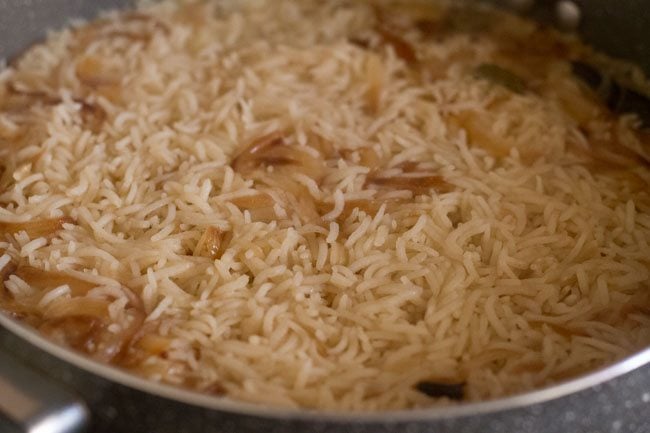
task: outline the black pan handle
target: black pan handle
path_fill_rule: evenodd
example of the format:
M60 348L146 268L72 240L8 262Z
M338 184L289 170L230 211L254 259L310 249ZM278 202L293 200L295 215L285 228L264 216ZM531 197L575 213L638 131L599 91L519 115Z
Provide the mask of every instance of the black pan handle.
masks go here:
M65 389L59 384L27 367L5 352L0 351L0 416L10 422L22 433L79 433L85 431L89 420L89 413L85 404L71 392Z

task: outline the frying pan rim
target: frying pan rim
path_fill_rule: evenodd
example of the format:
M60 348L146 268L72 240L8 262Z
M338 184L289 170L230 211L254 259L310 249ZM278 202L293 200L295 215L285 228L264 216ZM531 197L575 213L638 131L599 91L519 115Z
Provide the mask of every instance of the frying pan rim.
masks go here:
M426 409L404 410L380 412L342 412L270 407L211 396L148 380L113 366L101 363L50 341L28 326L0 313L0 326L24 341L64 362L110 382L149 394L156 397L205 409L241 415L275 419L306 421L318 421L336 423L388 423L432 421L494 414L544 403L574 394L607 382L646 365L650 364L650 347L635 353L610 365L572 379L540 389L512 396L482 402L462 403L449 407L435 407Z
M50 341L32 328L11 318L4 313L0 313L0 325L20 339L73 366L108 381L157 397L209 410L262 418L302 421L338 423L388 423L434 421L498 413L530 406L555 400L605 383L650 363L650 347L646 348L607 366L578 377L540 389L502 398L480 402L462 403L452 406L378 412L359 412L321 411L302 409L272 407L211 396L202 393L148 380L114 366L102 363Z

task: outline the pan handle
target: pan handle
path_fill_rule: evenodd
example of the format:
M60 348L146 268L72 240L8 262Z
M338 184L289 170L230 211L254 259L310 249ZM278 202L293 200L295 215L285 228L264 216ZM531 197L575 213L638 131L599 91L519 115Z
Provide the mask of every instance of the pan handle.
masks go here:
M79 433L86 429L89 419L89 413L85 404L71 392L65 389L59 384L27 367L5 352L0 351L0 418L6 419L22 433Z

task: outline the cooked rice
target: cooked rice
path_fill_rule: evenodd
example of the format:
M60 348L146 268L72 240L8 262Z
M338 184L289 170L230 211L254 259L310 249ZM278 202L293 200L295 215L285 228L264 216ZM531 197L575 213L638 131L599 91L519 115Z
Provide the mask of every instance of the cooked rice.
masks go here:
M595 141L639 147L632 117L608 118L599 104L581 93L565 61L548 59L546 77L533 77L524 57L519 72L536 88L520 95L472 76L467 69L483 62L507 61L499 53L499 39L457 33L444 39L426 39L414 26L377 47L376 22L389 16L402 26L405 7L383 17L366 2L263 0L183 5L171 2L141 6L139 14L109 15L103 22L57 32L0 74L0 160L0 229L3 233L0 255L4 308L63 343L152 379L261 404L347 410L375 410L423 407L448 401L426 396L413 386L422 381L465 384L466 400L488 399L545 386L607 364L650 344L648 282L650 267L650 173L645 165L596 164L591 156ZM526 39L537 30L533 24L503 16L508 37ZM279 139L291 147L286 155L266 155L266 141ZM302 162L298 167L268 164L261 170L263 155ZM415 73L410 45L424 69ZM570 50L583 54L589 51L574 42ZM441 14L441 8L430 6L427 14ZM77 342L80 328L87 339Z

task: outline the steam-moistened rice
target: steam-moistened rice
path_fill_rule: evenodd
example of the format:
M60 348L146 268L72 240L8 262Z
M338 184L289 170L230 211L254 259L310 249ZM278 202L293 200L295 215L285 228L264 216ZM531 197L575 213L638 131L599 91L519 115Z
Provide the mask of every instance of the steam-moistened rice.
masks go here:
M423 407L455 399L488 399L548 385L605 365L650 344L650 208L647 136L633 115L617 116L572 74L570 61L597 62L599 58L577 42L516 18L490 12L409 1L396 6L381 2L259 0L198 3L158 3L56 33L0 72L0 264L2 309L61 343L154 380L256 403L324 409L371 410Z

